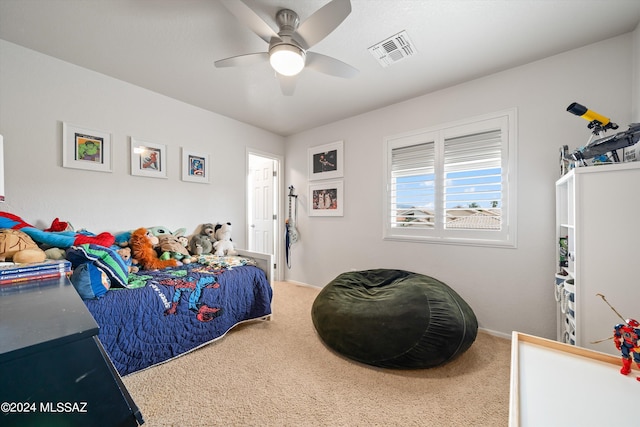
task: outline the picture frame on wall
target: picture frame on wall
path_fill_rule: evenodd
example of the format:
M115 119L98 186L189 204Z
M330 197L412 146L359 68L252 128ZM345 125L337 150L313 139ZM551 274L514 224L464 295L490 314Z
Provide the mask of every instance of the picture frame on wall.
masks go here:
M210 183L210 166L209 154L197 152L182 148L182 180L187 182Z
M63 122L62 150L63 152L63 167L70 168L104 172L112 172L112 137L110 133L105 131L92 129Z
M344 190L344 185L343 180L332 180L315 183L309 185L309 193L308 197L309 203L308 211L310 216L343 216Z
M167 179L166 163L167 151L166 145L154 143L131 137L130 141L131 149L131 174L135 176L141 176Z
M343 141L336 141L336 142L308 148L308 170L309 180L332 179L343 177L344 153L344 145Z

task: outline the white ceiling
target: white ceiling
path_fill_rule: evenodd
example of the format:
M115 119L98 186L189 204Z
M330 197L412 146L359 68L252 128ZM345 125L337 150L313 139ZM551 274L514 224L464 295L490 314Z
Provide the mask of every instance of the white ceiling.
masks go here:
M217 0L0 0L0 38L206 109L285 136L549 56L634 30L640 20L640 0L351 0L352 12L340 26L310 50L334 57L359 69L359 75L349 81L308 70L301 72L294 96L283 96L273 71L267 63L243 68L214 68L213 61L240 54L266 51L266 43L244 26ZM407 32L417 51L415 55L383 69L368 51L369 47L403 30ZM328 0L244 0L277 31L274 16L279 9L288 8L297 12L302 22Z

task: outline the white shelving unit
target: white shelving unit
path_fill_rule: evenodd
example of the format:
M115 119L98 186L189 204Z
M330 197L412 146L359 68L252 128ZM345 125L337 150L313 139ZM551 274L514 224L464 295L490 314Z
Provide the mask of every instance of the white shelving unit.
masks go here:
M558 340L567 343L614 355L619 355L612 341L606 339L612 336L614 326L622 321L597 293L604 295L609 303L623 316L640 320L640 162L582 167L571 170L556 182L556 295L558 302ZM560 238L566 238L567 253L565 265L561 265Z

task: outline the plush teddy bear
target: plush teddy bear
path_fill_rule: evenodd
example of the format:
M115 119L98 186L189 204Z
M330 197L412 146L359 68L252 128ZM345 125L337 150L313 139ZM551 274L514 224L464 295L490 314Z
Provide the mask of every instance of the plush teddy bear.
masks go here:
M237 255L237 253L234 248L231 237L232 229L231 223L229 222L223 224L216 224L215 229L215 236L216 240L213 244L214 251L215 255L219 256L230 255L228 256Z
M157 237L148 232L146 228L142 227L133 232L130 239L130 245L133 258L137 260L142 269L163 269L169 267L176 267L179 262L175 259L160 260L154 248L159 242Z
M46 254L34 241L29 235L20 230L8 229L0 229L0 261L11 260L16 263L30 263L41 262L46 259Z
M120 255L128 269L128 273L135 273L139 271L139 267L136 265L138 260L134 260L131 255L131 247L123 247L115 246L111 247Z
M193 255L197 256L211 253L213 249L213 245L209 237L205 235L199 234L195 234L190 238L189 245L189 252Z
M215 237L216 227L211 223L206 223L202 225L201 229L200 234L208 237L213 243L216 239Z
M215 240L215 226L210 223L203 223L200 227L198 232L189 238L187 246L189 253L195 256L213 253L213 243Z

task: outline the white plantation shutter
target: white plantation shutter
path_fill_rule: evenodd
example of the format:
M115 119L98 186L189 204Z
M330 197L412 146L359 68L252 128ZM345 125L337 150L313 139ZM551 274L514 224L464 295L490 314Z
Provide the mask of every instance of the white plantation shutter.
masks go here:
M502 146L501 131L498 129L489 131L447 139L444 140L444 162L445 172L450 172L480 169L497 168L501 168Z
M444 207L446 214L445 227L449 228L475 230L501 230L500 208L502 203L502 157L503 149L502 132L499 128L451 138L444 138ZM472 212L469 208L476 209Z
M433 140L412 145L396 147L391 149L390 216L389 220L393 227L402 227L407 226L432 228L433 224L433 208L435 184L433 179L435 160L435 144Z
M420 174L433 173L435 160L434 157L435 155L434 142L431 141L409 146L403 146L392 149L392 170L396 176L402 176Z
M385 165L387 171L384 238L389 239L435 241L443 243L459 243L515 247L515 183L513 179L515 175L515 109L503 112L423 130L409 134L390 137L385 140Z

